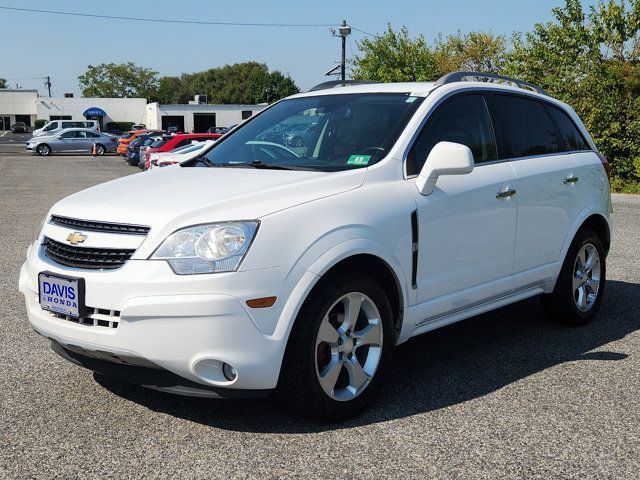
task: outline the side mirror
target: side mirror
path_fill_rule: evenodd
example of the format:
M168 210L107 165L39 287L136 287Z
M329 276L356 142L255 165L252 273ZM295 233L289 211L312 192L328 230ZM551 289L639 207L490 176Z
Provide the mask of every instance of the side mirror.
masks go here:
M458 175L470 173L474 168L474 161L472 152L466 145L443 141L435 145L428 156L425 164L416 180L416 187L421 194L426 196L431 194L434 190L438 177L444 175Z

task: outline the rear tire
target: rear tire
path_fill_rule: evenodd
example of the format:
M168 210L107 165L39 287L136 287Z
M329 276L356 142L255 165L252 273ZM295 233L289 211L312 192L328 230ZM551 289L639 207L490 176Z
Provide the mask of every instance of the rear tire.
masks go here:
M96 147L96 155L98 156L102 156L105 154L106 150L106 149L103 145L99 144L97 144Z
M606 256L602 241L598 235L591 229L585 229L578 232L568 251L553 292L540 297L545 312L550 319L557 323L573 326L585 325L591 322L599 310L606 285Z
M390 363L394 340L392 312L388 298L378 283L366 275L349 273L322 280L306 300L296 320L287 345L276 393L279 399L298 412L331 420L339 420L355 416L369 405L383 386L386 371Z

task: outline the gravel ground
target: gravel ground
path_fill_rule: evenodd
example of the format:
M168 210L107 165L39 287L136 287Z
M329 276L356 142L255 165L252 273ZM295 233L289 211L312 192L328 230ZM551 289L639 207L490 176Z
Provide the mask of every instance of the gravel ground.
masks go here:
M135 172L118 158L57 157L45 158L0 154L0 281L5 305L0 315L0 478L418 478L637 479L640 474L640 365L640 313L637 304L640 294L640 197L616 196L614 202L615 237L609 258L607 291L599 318L587 328L569 329L546 323L536 299L522 302L413 339L396 349L391 377L386 389L367 413L344 424L327 424L294 416L271 400L215 401L171 396L101 378L62 360L49 350L48 342L29 329L21 295L17 291L18 272L26 250L52 202L87 186Z

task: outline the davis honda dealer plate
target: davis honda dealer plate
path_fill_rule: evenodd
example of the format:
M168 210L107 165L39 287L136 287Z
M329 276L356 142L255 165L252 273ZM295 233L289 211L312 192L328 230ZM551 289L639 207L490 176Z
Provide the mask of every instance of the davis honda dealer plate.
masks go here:
M39 274L39 296L41 309L78 318L84 313L84 279L64 276L47 272L43 272Z

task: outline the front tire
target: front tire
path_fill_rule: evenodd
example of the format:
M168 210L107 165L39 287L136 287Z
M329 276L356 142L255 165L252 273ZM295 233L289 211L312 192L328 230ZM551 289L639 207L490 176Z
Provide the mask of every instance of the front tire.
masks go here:
M601 238L592 229L585 229L578 232L569 249L553 292L549 294L540 296L546 314L551 320L565 325L578 326L585 325L591 322L599 310L606 285L606 255Z
M37 146L36 151L39 155L44 156L49 156L51 153L51 148L46 144L42 144Z
M393 316L388 298L380 286L370 277L360 274L342 274L321 281L309 296L298 315L289 339L276 392L280 399L296 410L306 414L333 420L345 419L358 414L368 406L381 389L390 362L393 345Z

